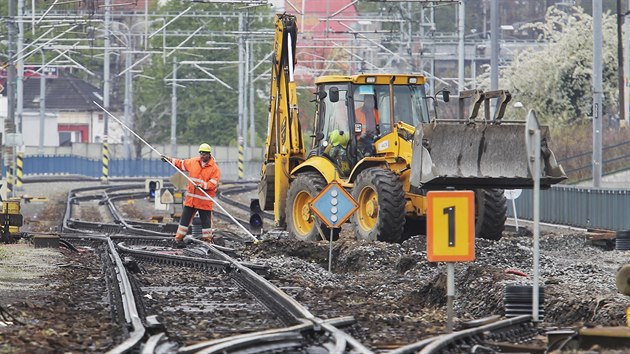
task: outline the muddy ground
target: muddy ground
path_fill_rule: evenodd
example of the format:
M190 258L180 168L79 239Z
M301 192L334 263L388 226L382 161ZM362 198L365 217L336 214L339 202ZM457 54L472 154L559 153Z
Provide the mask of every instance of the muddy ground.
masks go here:
M300 242L272 235L262 243L247 245L245 255L270 266L274 278L300 284L300 290L292 294L299 301L305 304L314 315L324 318L352 315L358 320L358 338L371 349L380 352L445 331L446 305L446 264L427 262L425 237L415 236L400 244L364 243L353 240L351 231L346 230L333 248L332 272L328 271L328 243L324 241L313 243ZM45 353L102 352L111 347L121 333L113 324L104 293L105 284L99 272L98 258L88 252L77 253L62 249L56 257L38 256L33 262L48 262L55 265L52 270L40 273L40 288L15 297L11 288L0 289L0 306L21 323L0 328L0 353ZM615 271L629 259L628 251L619 251L591 243L589 233L579 230L544 227L541 234L540 280L544 288L543 327L617 326L625 324L624 311L630 300L617 292L615 285ZM456 264L455 327L466 321L496 314L504 315L503 292L507 285L523 284L530 285L532 277L532 236L506 231L500 241L476 240L475 262ZM57 192L45 206L25 208L23 212L30 223L26 228L35 231L53 231L61 220L65 193ZM0 262L11 265L11 258L0 252Z

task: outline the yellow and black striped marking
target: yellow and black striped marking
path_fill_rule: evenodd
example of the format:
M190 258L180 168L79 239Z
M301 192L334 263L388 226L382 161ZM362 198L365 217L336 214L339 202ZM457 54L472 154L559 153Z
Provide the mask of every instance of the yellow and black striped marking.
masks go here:
M18 152L17 155L16 161L17 165L16 178L16 188L20 190L23 186L23 166L24 152Z
M102 167L102 177L101 179L103 183L107 183L108 182L109 170L109 155L108 144L107 142L103 142L103 146Z
M240 142L239 145L238 165L238 178L239 180L244 178L244 146L243 142Z
M7 197L13 195L14 182L13 179L14 167L12 162L8 167L6 171L7 191L6 189L7 195Z

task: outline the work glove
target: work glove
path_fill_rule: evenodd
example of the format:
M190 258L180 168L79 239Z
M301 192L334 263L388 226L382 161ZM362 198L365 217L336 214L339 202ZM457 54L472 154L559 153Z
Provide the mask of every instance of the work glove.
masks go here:
M203 188L200 184L196 184L195 187L196 189L203 190Z
M160 159L164 162L170 162L170 158L169 157L165 155L161 155Z

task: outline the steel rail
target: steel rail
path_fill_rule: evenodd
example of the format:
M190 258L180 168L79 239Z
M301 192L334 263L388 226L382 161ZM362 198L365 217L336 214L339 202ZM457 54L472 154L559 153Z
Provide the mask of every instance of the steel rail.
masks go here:
M333 351L343 353L352 348L354 353L372 353L358 341L329 323L313 315L298 302L261 276L255 272L256 265L246 264L236 260L217 247L195 239L189 241L206 250L205 258L182 255L166 254L129 247L125 244L126 240L138 244L149 241L165 247L171 237L132 236L120 235L112 236L106 235L107 242L120 254L115 256L117 265L122 266L121 255L128 255L137 260L182 265L198 269L211 269L225 272L235 283L248 292L278 317L284 323L292 327L306 323L316 332L325 331ZM238 339L229 338L220 345L224 353L230 347L240 346L239 340L245 340L246 345L268 350L289 350L304 346L305 338L300 334L285 329L283 334L260 334ZM105 202L119 224L105 224L116 232L132 233L134 229L123 226L130 224L121 217L111 198L137 196L137 193L122 193L116 196L111 196L106 193L100 195L78 196L74 193L69 193L68 206L80 199L99 198ZM130 301L124 299L125 318L135 328L129 338L115 349L126 351L138 345L142 339L137 336L143 329L136 330L136 322L140 321L137 314L131 307ZM86 228L93 232L95 227L102 232L104 223L93 223L70 219L65 221L67 226L73 226L72 230L84 233ZM149 352L149 347L156 348L163 342L164 337L158 334L145 340L147 347L142 352ZM75 239L84 240L102 239L104 236L89 236L77 235ZM126 285L126 274L119 276L122 290ZM132 291L129 289L120 291L125 295L131 295ZM259 265L259 271L266 268ZM86 188L83 192L92 190ZM72 215L70 210L67 214Z
M132 249L122 242L117 244L117 248L119 252L126 255L130 255L139 260L149 261L171 265L180 265L196 269L210 269L218 271L222 271L228 273L233 270L233 265L231 262L222 260L187 256L170 254L165 254L144 250Z
M124 265L116 249L116 247L109 237L107 241L109 257L115 265L116 274L119 284L126 322L132 329L128 336L128 338L114 348L106 352L111 354L122 353L126 353L139 345L144 337L146 330L140 317L136 304L133 290Z
M496 322L479 327L442 335L438 337L422 349L419 353L422 354L435 354L440 353L449 349L456 349L459 344L466 343L476 337L483 335L488 338L488 333L501 333L513 329L525 326L533 325L532 316L528 315L524 315ZM415 353L415 351L401 351L398 353Z

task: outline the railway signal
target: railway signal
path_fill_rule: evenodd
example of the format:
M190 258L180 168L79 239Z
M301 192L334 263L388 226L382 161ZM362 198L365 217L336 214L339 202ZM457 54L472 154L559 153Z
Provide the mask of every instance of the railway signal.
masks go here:
M250 202L250 220L249 218L250 229L253 233L262 234L263 222L262 215L262 211L258 199L251 199Z

